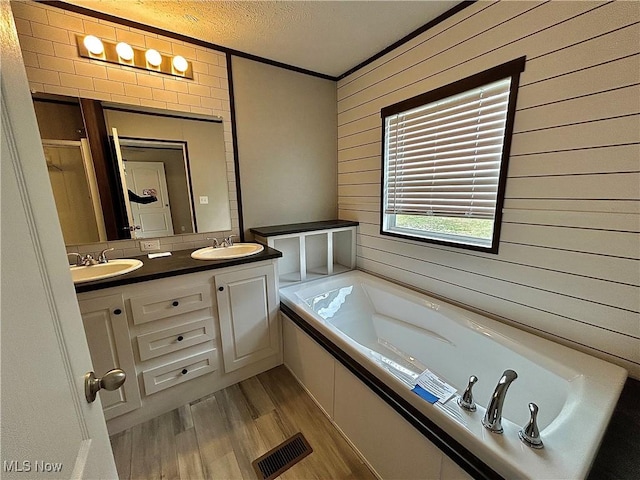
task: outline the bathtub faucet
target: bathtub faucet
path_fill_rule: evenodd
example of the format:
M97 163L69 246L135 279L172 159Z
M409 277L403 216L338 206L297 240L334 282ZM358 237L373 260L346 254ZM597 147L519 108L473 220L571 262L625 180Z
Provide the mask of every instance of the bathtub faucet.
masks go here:
M504 371L493 393L482 422L483 426L495 433L502 433L503 429L501 423L503 406L507 391L511 383L518 377L516 372L510 369Z

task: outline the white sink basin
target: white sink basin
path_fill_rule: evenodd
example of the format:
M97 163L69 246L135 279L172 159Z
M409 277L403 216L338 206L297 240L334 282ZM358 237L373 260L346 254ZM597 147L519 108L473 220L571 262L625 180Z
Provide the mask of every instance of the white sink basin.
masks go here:
M75 284L104 279L121 275L131 272L143 266L143 261L135 259L117 259L107 261L109 262L90 266L74 266L70 267L73 281Z
M237 243L228 247L220 247L216 248L212 247L205 247L192 252L191 257L198 260L216 260L240 258L256 254L262 252L264 249L263 245L255 243Z

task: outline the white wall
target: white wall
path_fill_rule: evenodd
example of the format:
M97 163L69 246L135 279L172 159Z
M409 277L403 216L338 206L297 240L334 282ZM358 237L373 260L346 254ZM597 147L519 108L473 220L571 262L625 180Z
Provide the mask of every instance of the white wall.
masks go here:
M233 56L232 65L244 225L246 231L253 227L333 219L337 214L336 121L336 83Z
M597 3L593 2L478 2L338 83L338 184L339 218L359 220L358 267L494 315L548 337L624 366L634 378L640 378L640 147L640 67L640 4L634 2ZM521 56L527 55L526 70L521 77L505 200L502 233L498 256L386 237L379 234L381 108Z

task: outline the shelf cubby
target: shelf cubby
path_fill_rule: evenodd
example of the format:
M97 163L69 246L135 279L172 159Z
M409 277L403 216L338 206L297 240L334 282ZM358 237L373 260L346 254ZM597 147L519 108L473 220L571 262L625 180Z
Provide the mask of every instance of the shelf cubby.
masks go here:
M281 284L296 283L302 281L300 263L301 256L300 239L295 236L285 236L281 238L273 238L272 247L280 251L283 255L278 261L278 271Z
M329 274L328 247L328 234L325 232L311 232L303 235L305 246L305 254L306 280L310 280L322 276Z
M283 255L278 261L278 278L281 286L310 280L347 271L355 268L356 262L356 230L358 222L339 220L273 226L254 228L250 230L254 235L256 241L280 251Z

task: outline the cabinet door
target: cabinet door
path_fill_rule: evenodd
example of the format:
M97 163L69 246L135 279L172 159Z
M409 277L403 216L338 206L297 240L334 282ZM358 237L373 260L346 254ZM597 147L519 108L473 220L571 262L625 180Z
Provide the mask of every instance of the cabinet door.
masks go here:
M140 407L141 402L127 322L127 316L122 295L117 294L90 299L80 299L79 304L94 370L98 377L114 368L120 368L125 371L127 377L125 383L120 389L113 391L101 390L99 394L103 405L104 415L107 420L133 410Z
M278 308L274 265L254 268L216 275L215 280L217 295L222 346L225 372L230 372L278 353L280 348L278 322Z

